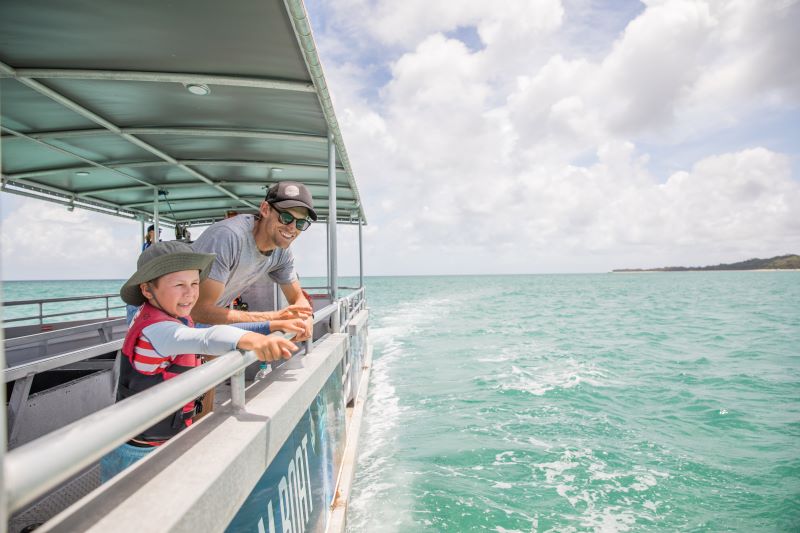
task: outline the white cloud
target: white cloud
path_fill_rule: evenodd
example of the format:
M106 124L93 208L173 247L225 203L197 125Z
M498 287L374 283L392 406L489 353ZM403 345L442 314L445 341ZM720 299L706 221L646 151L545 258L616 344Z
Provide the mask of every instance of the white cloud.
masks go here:
M798 251L800 198L798 129L780 117L800 114L800 64L795 57L800 45L800 1L647 0L643 10L597 12L596 3L579 0L513 0L499 5L482 1L414 0L344 0L333 3L310 3L312 19L324 66L370 224L365 230L367 270L373 274L576 271L606 270L617 267L715 263ZM4 220L3 251L24 245L31 260L15 272L34 272L44 253L64 264L74 259L76 234L99 243L86 251L99 265L116 262L112 243L135 241L115 268L126 273L136 256L138 225L132 224L129 235L94 224L82 225L59 207L44 219L17 210ZM297 243L298 262L305 276L324 273L324 232L316 229ZM355 249L352 228L340 244L342 258ZM23 226L40 235L25 242L16 231ZM622 14L632 19L609 22ZM357 271L350 260L343 269Z
M714 135L738 127L736 138L747 138L747 124L766 110L798 111L798 65L791 51L798 49L798 2L653 1L617 34L609 34L606 54L579 55L566 39L575 37L571 13L558 2L518 3L500 8L479 3L426 2L423 10L418 3L359 3L373 18L367 26L335 38L384 47L387 81L369 98L357 80L325 60L329 75L349 77L338 101L345 135L373 229L367 245L374 273L433 272L483 272L608 269L632 262L704 263L797 251L800 229L791 214L800 208L800 185L792 174L791 157L762 144L757 136L731 145L715 144ZM692 155L692 162L670 176L652 170L663 169L671 150ZM483 45L477 49L459 41L451 31L472 24ZM693 139L703 140L704 154L688 144ZM372 48L367 61L376 65L378 52Z
M458 2L415 0L396 2L389 0L381 0L377 2L351 2L339 7L341 12L352 15L357 13L369 24L361 30L370 33L373 38L384 43L411 47L431 34L451 32L461 27L475 26L483 43L492 44L511 41L525 42L530 40L531 36L542 33L548 33L560 26L564 11L559 0L507 0L501 7L481 0L463 0Z
M800 236L800 220L796 215L800 202L800 186L791 180L788 158L761 148L757 148L735 153L709 157L697 163L690 172L682 172L674 175L659 189L668 208L666 226L671 229L661 239L670 239L677 244L712 246L717 242L729 243L733 242L754 243L761 249L797 245L798 241L792 242L792 237Z
M2 224L2 271L4 279L119 279L133 274L140 245L139 224L120 220L79 209L69 212L66 208L33 200L4 198L4 204L12 206L11 212L4 213Z

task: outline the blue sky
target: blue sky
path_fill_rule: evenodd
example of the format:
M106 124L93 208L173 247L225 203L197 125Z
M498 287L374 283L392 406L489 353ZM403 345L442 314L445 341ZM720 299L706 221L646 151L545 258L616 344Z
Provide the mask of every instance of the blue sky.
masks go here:
M482 1L311 0L306 5L370 224L365 230L365 268L369 275L573 272L603 272L613 268L715 263L800 252L800 65L795 56L800 47L800 3L796 0L768 2L688 1L509 0L499 4ZM125 277L135 258L138 225L34 203L0 194L3 222L3 278ZM324 232L316 231L297 243L298 262L304 275L324 275ZM347 228L342 237L342 273L355 273L355 232ZM104 260L87 272L85 254L75 254L81 242L91 242ZM130 253L110 253L121 242Z

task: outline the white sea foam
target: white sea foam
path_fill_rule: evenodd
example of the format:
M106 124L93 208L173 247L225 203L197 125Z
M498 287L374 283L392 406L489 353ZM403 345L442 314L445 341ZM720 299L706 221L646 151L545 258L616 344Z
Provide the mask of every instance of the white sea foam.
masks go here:
M598 510L594 510L588 511L582 516L581 525L592 529L597 533L621 533L629 531L636 520L636 515L633 511L617 506L611 506Z
M485 357L480 357L476 359L477 362L486 363L497 364L512 361L518 361L521 357L525 358L526 354L521 354L518 346L502 346L494 353L490 354Z
M651 499L641 500L638 494L647 493L658 484L659 478L668 478L669 474L637 466L630 470L614 470L588 448L579 450L565 450L559 460L534 464L533 467L544 475L545 484L553 488L558 495L567 500L572 507L581 514L576 517L582 526L597 532L608 533L621 533L631 530L638 517L654 518L657 506ZM609 505L608 501L623 502L624 505ZM629 494L634 496L619 497L614 495Z
M603 380L605 373L589 364L572 360L566 360L557 362L550 361L546 364L528 369L525 369L515 365L511 366L510 372L500 373L496 375L497 388L504 390L522 391L539 396L543 395L552 390L559 389L570 389L582 383L597 387L603 386Z
M551 446L550 444L532 437L528 437L527 439L528 443L536 447L541 448L548 450L552 447Z
M496 462L500 462L506 457L511 457L515 454L514 453L513 451L505 451L500 453L495 456L495 460Z

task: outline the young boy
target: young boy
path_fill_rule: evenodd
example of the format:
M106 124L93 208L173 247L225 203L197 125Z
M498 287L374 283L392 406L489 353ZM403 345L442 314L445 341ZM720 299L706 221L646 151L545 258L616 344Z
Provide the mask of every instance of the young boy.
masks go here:
M120 296L127 304L141 307L133 318L123 344L117 399L122 400L199 365L198 354L222 355L235 349L253 350L261 361L271 361L289 357L297 347L290 341L278 336L268 336L224 325L195 330L190 313L199 295L199 285L207 276L215 254L195 254L189 245L178 241L156 242L141 253L137 263L137 272L121 287ZM158 422L101 459L101 478L106 481L190 425L193 419L200 412L201 398L188 403L175 413ZM303 319L289 320L275 320L269 323L270 331L282 330L300 333L304 331Z

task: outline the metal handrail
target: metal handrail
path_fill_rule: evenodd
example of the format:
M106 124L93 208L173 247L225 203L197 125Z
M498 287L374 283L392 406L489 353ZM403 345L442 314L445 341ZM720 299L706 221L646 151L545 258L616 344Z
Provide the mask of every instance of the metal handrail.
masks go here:
M20 379L32 374L36 374L50 370L56 369L75 362L82 361L109 353L114 352L122 347L123 339L118 339L81 349L54 355L50 357L5 368L2 376L2 380L7 383Z
M45 492L53 488L140 432L194 398L257 360L255 354L232 351L173 379L166 381L82 419L41 437L8 453L4 463L5 486L9 511L16 511Z
M42 303L54 303L72 301L85 300L116 297L119 298L119 293L111 293L109 294L68 297L50 298L46 299L24 300L11 301L1 303L5 307L19 305L28 305Z
M120 306L110 306L106 308L86 309L63 312L44 315L45 314L34 316L8 319L4 319L5 323L17 322L20 321L37 319L41 321L42 319L56 317L73 315L87 313L106 312L106 318L110 318L108 311L115 309L125 309L125 304Z
M234 350L209 362L86 417L17 448L6 454L4 465L5 488L9 512L17 510L97 460L101 457L182 405L228 378L232 378L232 402L234 406L244 406L244 369L258 359L254 353ZM314 323L319 323L333 315L334 322L338 322L338 312L343 301L354 298L354 293L315 312ZM272 333L291 339L295 334ZM86 440L86 435L93 435L91 440Z
M303 286L303 289L308 290L316 290L329 289L329 287L327 286ZM345 286L339 285L338 288L341 289L354 290L358 290L362 288L363 287L351 286Z
M43 324L44 318L50 318L85 313L101 312L105 311L107 318L110 318L110 311L114 309L124 309L126 305L109 306L109 298L119 298L119 294L112 293L109 294L52 298L44 299L11 301L2 303L2 307L10 307L26 305L38 305L38 315L14 318L7 318L3 321L7 323L31 320L38 320L39 324ZM73 302L87 300L96 300L98 299L105 299L105 307L94 309L75 310L66 312L52 313L47 315L43 314L43 305L51 303Z

